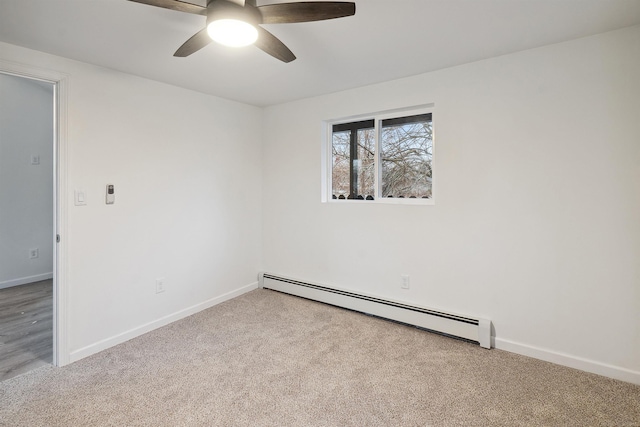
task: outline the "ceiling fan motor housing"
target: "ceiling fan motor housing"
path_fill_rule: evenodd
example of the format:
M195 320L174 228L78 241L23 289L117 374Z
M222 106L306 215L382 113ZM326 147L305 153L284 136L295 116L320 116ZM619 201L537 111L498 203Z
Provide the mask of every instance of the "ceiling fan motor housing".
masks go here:
M229 19L242 21L252 25L255 27L261 23L262 23L262 16L260 12L257 8L245 3L244 7L232 2L225 0L212 0L207 7L207 25L214 21L222 19Z

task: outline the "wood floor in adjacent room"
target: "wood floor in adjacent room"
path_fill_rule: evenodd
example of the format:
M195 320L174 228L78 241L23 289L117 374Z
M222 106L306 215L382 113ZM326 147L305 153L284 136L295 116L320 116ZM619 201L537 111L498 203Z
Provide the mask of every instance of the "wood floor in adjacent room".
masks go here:
M53 306L52 297L53 290L52 279L8 288L0 290L0 381L16 376L52 362L52 346L53 342L52 331L53 318L52 313Z

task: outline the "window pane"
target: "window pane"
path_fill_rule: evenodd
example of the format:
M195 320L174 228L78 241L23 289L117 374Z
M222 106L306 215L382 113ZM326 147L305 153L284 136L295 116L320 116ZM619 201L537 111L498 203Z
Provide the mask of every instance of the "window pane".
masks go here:
M357 160L354 164L354 168L357 175L357 196L363 196L366 200L367 196L374 196L375 180L375 165L374 161L375 153L375 131L372 127L371 129L362 129L358 130L357 145Z
M432 122L430 114L382 121L380 137L381 159L381 179L382 197L427 198L432 198Z
M338 198L341 196L347 198L349 194L350 184L350 131L343 132L333 132L332 151L332 194L334 198Z
M333 125L332 142L332 199L362 199L372 200L375 193L375 140L374 119Z

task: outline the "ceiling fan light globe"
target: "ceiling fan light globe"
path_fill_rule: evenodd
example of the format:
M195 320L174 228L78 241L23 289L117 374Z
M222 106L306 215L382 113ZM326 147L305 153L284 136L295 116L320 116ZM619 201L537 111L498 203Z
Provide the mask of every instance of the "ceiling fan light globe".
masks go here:
M258 37L258 32L255 26L243 21L235 19L220 19L210 22L207 26L207 32L213 41L231 47L241 47L254 44Z

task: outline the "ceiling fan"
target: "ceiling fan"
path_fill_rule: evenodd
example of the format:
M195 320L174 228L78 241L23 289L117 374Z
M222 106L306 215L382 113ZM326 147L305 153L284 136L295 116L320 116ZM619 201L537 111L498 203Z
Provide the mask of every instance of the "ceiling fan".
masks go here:
M173 54L177 57L186 57L201 49L214 40L220 43L230 46L244 46L252 44L272 56L286 63L290 62L296 59L295 55L275 36L259 25L263 24L298 23L325 20L355 15L355 3L351 2L331 1L315 1L273 4L257 6L256 0L207 0L206 7L179 0L129 0L129 1L205 16L207 26L189 39Z

